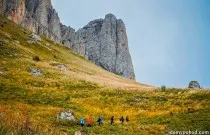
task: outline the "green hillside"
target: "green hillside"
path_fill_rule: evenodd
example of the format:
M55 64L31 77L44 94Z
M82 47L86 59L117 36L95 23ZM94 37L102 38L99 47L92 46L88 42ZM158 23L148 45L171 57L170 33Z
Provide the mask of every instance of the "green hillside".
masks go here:
M33 44L29 44L31 32L0 16L0 135L24 135L28 134L53 135L61 135L65 134L74 135L75 131L80 131L84 134L117 135L136 135L134 134L146 135L159 134L157 135L168 134L169 130L187 131L191 130L210 131L210 91L206 90L174 89L174 88L162 89L138 83L113 74L97 66L93 63L74 53L69 49L61 45L55 43L49 39L41 35L42 41L37 41ZM70 121L57 119L57 115L61 112L70 109L77 121ZM78 122L82 116L86 117L91 116L94 122L94 126L81 128ZM128 116L131 121L121 124L119 120L120 116ZM99 116L103 116L104 121L102 126L98 126L96 122ZM115 115L115 121L114 125L110 125L110 118ZM36 76L31 71L33 70L40 71L40 76Z

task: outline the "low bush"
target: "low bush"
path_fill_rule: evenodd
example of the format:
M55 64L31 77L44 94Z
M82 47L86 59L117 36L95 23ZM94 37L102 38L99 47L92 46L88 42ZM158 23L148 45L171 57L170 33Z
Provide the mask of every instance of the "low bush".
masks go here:
M33 60L38 62L39 60L40 62L40 57L39 56L35 56L34 55Z
M161 86L161 90L164 91L166 90L166 86L162 85L164 86Z

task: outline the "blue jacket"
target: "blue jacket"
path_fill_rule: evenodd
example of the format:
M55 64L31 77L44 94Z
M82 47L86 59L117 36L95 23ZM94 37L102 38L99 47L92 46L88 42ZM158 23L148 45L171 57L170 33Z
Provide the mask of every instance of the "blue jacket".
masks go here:
M85 124L85 119L83 118L80 119L80 124Z

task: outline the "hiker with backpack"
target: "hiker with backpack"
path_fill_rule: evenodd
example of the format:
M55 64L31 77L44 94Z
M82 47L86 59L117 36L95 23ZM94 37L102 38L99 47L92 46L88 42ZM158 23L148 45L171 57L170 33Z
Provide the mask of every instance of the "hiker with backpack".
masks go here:
M125 119L124 118L123 116L120 118L121 124L123 124Z
M84 127L85 123L85 120L83 116L80 120L80 123L81 127Z
M103 119L101 115L98 120L99 121L97 121L99 126L103 124Z
M87 126L90 127L93 125L93 120L91 116L88 116L87 119Z
M112 116L111 119L111 126L114 122L114 116Z
M129 122L130 121L128 116L126 116L126 122Z

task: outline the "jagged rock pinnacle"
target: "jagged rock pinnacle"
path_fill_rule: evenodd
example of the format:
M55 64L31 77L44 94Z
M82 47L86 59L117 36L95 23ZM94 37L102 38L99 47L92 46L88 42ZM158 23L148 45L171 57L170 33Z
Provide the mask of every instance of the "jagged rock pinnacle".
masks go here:
M42 34L58 42L62 43L66 46L70 48L75 52L83 56L92 61L98 65L109 71L127 78L135 80L135 76L131 57L129 51L128 42L125 25L123 21L119 19L114 15L110 13L105 16L105 19L99 19L92 21L84 27L76 32L73 28L61 24L58 14L53 8L51 4L51 0L18 0L20 1L12 0L0 0L0 2L5 4L1 5L0 14L3 15L16 23L20 24L25 27L38 34Z

